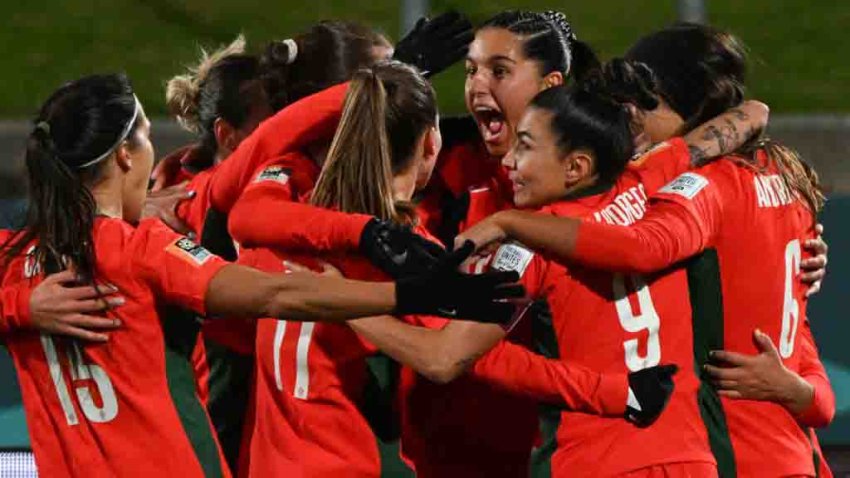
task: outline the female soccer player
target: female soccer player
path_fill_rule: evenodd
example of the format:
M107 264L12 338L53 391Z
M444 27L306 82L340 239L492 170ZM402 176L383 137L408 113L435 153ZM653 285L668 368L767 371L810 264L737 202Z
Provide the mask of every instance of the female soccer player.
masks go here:
M654 367L663 363L676 363L680 369L668 408L650 429L640 429L619 420L566 411L545 414L543 435L557 431L557 439L545 444L557 448L550 463L552 476L613 476L629 473L645 475L661 472L695 476L716 476L716 467L698 405L701 393L699 380L694 371L693 348L685 269L645 277L630 277L549 263L518 245L503 246L489 261L491 267L518 270L533 297L546 297L553 308L552 331L544 335L542 327L535 328L535 339L542 344L545 335L555 339L554 357L611 374L628 375L632 393L648 392L636 383L645 373L660 373ZM638 164L629 164L633 153L632 118L622 100L646 107L658 102L639 77L624 87L613 83L637 73L621 63L619 69L607 68L608 78L594 76L569 88L555 87L538 94L518 126L518 143L504 160L515 188L514 202L521 208L546 207L547 214L613 217L637 219L644 212L643 198L676 174L652 162L671 163L659 150L675 147L666 144ZM445 362L455 367L478 355L505 333L488 326L453 324L438 332L413 329L395 321L384 318L353 321L351 327L404 363ZM511 355L513 347L503 343L474 366L475 374L498 386L552 405L564 404L532 383L540 359L525 357L520 363ZM660 412L664 396L660 394L637 396L640 405L629 409ZM465 336L464 346L450 349L441 344L456 334ZM688 161L680 161L679 170L687 169ZM643 444L638 452L635 443Z
M597 268L625 272L652 273L686 260L697 300L694 304L700 367L706 363L710 348L742 353L755 353L753 334L757 328L756 341L764 343L764 335L777 342L782 364L798 375L785 382L789 390L775 402L733 401L744 396L736 381L745 379L740 370L711 369L721 389L737 390L716 403L714 414L725 413L725 426L715 431L712 444L721 475L758 476L814 475L813 446L801 425L824 425L834 415L834 400L830 386L818 370L816 351L805 319L806 292L798 280L803 256L801 245L814 236L814 216L823 202L814 172L791 150L766 140L751 148L685 174L661 189L643 219L627 228L577 220L534 217L515 212L498 214L467 234L481 245L496 237L510 236L562 258ZM639 41L629 52L627 57L648 63L660 78L662 103L644 116L646 131L661 137L685 130L706 116L742 101L745 59L742 47L732 35L701 26L679 25L652 34ZM818 375L809 382L801 372ZM736 357L724 352L719 358Z
M189 68L187 72L170 79L166 86L166 103L169 110L184 129L196 135L196 142L171 153L159 162L153 173L154 180L153 191L191 179L194 175L224 160L261 122L273 112L262 81L260 59L245 53L245 38L241 35L230 44L210 54L204 51L198 64Z
M141 475L228 476L209 422L194 393L188 360L197 330L195 315L249 317L265 316L333 320L388 311L439 313L428 301L442 301L424 294L437 284L450 283L483 300L444 301L438 306L475 316L467 306L492 308L491 300L516 291L497 290L502 277L463 277L451 271L452 261L435 271L437 276L393 284L364 283L300 275L272 276L241 266L230 265L156 221L143 221L136 228L153 160L148 121L125 76L118 75L89 76L61 87L44 103L28 141L26 158L31 188L27 225L3 244L3 287L15 286L62 267L73 267L85 283L107 282L121 289L127 301L109 314L123 326L111 334L108 343L90 345L27 331L3 337L18 372L39 471L48 476L84 476L125 473L128 468Z
M304 327L296 323L269 320L260 322L256 345L258 364L257 413L263 416L282 414L286 420L256 421L251 450L251 474L264 475L288 466L298 466L305 475L330 475L344 473L353 476L376 476L380 474L380 464L370 421L367 358L376 352L375 347L361 339L348 327L326 327L320 324ZM311 204L352 212L371 214L379 218L410 225L420 234L428 235L418 224L410 202L420 176L432 170L440 144L434 93L429 84L411 68L392 61L357 73L350 87L340 125L320 177L310 199ZM282 270L285 260L299 257L285 251L246 249L241 253L240 262L266 270ZM348 254L337 254L329 256L348 276L378 280L385 276L362 258ZM408 319L436 328L446 325L442 319L419 317ZM626 385L624 379L612 394L625 404ZM600 377L595 373L587 373L588 381ZM419 369L427 374L430 368Z

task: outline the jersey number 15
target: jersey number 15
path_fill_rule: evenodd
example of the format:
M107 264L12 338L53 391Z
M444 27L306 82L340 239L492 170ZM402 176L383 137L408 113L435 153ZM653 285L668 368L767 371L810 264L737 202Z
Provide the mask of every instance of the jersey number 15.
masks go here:
M118 412L118 405L113 386L108 376L100 366L84 362L78 343L70 341L67 350L67 358L70 368L71 383L78 401L79 407L88 421L96 423L105 423L114 419ZM41 341L47 360L51 377L68 425L78 425L79 421L62 369L57 348L52 338L48 335L41 335ZM96 388L100 397L101 405L96 404L91 389L92 385Z

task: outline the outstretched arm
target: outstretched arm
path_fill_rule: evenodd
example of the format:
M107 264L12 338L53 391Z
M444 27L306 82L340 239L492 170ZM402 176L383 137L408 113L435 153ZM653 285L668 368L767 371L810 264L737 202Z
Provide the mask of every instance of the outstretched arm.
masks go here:
M394 359L412 368L430 380L439 383L448 383L464 373L479 358L505 336L505 330L499 325L459 321L454 321L439 330L410 325L390 316L378 316L348 322L352 329Z
M348 86L346 82L300 100L288 106L265 121L247 138L236 149L218 168L211 185L211 205L222 212L229 212L241 193L249 183L255 174L263 165L287 152L302 148L319 140L332 137L339 120Z
M299 272L288 274L271 275L250 268L237 265L227 265L218 272L209 283L205 299L207 314L214 317L271 317L295 320L339 321L351 318L392 312L396 307L394 283L371 283L348 280L340 277L331 277Z

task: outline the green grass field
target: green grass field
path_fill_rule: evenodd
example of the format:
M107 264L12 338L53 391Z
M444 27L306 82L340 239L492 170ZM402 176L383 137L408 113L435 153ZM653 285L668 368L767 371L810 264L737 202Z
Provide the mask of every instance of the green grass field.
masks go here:
M342 1L194 0L42 0L5 5L5 26L0 31L3 65L0 77L0 117L29 117L48 93L60 83L87 73L122 70L129 74L151 114L163 114L164 81L194 59L199 45L216 46L243 31L256 49L266 40L290 36L318 19L341 18L364 21L381 29L394 38L398 36L399 2L395 0ZM838 112L850 110L850 98L843 91L850 82L850 65L846 60L846 25L850 24L850 3L797 0L707 0L710 22L736 32L750 47L752 58L751 92L769 103L775 112ZM675 21L675 0L516 1L494 0L483 2L432 0L432 11L455 7L479 21L503 8L560 9L569 16L579 36L594 45L605 58L620 54L641 34ZM457 66L436 80L442 108L449 113L462 111L462 69Z

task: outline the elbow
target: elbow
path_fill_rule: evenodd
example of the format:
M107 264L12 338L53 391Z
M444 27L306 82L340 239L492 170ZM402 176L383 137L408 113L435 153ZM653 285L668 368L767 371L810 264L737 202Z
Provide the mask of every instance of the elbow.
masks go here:
M463 370L457 367L436 365L429 365L419 373L430 381L439 384L444 385L452 382L462 374Z
M742 110L749 116L750 125L752 129L757 131L766 128L768 122L770 110L768 106L764 103L756 100L748 100L739 108Z
M450 383L465 373L468 367L464 365L466 361L455 358L444 352L439 352L423 366L419 373L434 383L445 385Z

